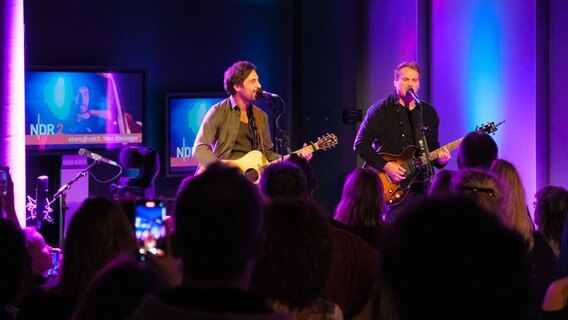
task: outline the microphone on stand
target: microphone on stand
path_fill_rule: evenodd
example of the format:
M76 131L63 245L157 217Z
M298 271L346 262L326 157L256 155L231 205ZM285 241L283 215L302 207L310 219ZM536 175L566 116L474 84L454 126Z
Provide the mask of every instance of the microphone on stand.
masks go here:
M36 224L36 228L39 229L41 228L41 225L44 218L50 221L49 212L52 210L48 207L49 203L48 198L48 189L49 191L48 185L49 180L48 176L42 175L37 178L36 187L35 214Z
M121 167L117 162L101 156L101 155L91 152L83 148L80 148L78 152L79 155L84 156L88 158L90 158L95 161L103 162L114 166Z
M281 97L277 94L266 91L265 91L262 89L258 89L258 90L256 94L256 99L265 98L278 98Z
M417 104L421 104L421 102L419 98L417 96L412 88L409 88L406 93L406 95L412 97L412 98Z

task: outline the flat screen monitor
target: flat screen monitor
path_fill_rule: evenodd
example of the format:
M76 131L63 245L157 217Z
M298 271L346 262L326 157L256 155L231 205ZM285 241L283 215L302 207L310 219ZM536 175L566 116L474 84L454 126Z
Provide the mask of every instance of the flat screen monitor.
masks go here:
M145 70L125 70L95 67L27 67L25 75L25 100L26 150L34 152L61 153L74 153L80 148L99 150L116 149L125 146L143 145L143 119L145 103Z
M165 97L166 115L167 123L166 127L167 133L166 152L167 156L166 163L166 176L184 176L195 173L198 163L193 157L193 145L202 122L208 110L215 104L228 97L227 93L221 92L214 93L168 93Z

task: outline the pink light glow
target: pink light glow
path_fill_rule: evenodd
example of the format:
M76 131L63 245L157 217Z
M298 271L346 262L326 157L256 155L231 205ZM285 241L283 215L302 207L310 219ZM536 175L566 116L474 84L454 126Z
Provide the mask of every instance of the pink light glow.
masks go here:
M24 37L23 0L2 0L2 19L4 23L2 30L4 34L2 46L4 60L2 64L4 72L1 84L5 89L5 96L1 98L4 115L2 117L2 129L0 133L3 161L10 169L11 176L14 182L15 204L20 224L25 226L25 193L26 187L25 134L24 121L25 123L24 104Z

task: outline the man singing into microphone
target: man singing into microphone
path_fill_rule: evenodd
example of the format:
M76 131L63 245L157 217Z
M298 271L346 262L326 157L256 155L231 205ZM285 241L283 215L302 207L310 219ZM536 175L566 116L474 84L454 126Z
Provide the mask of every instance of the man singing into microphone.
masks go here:
M269 162L281 157L273 149L273 144L271 139L268 116L264 111L252 104L254 100L263 96L259 79L255 65L247 61L237 61L224 72L224 88L229 97L211 107L204 119L198 132L194 145L193 157L200 163L200 167L208 165L218 160L233 160L240 159L252 150L260 150ZM300 156L310 159L312 155L309 151L299 152Z
M370 106L357 134L354 144L354 149L368 165L383 172L393 183L398 184L405 179L406 170L396 161L389 161L376 152L400 155L408 146L415 146L419 157L426 146L422 140L422 128L426 128L425 132L428 150L432 151L440 147L438 137L439 116L433 106L428 103L419 101L416 95L420 87L420 69L418 63L411 61L406 61L398 65L394 71L394 81L395 93L377 102ZM394 211L404 204L414 201L418 197L424 196L427 190L427 182L417 182L412 184L403 201L389 208L388 220L394 218ZM437 160L433 161L432 165L438 168L444 167L451 157L449 151L444 148L440 152ZM418 177L417 181L424 181L423 177Z

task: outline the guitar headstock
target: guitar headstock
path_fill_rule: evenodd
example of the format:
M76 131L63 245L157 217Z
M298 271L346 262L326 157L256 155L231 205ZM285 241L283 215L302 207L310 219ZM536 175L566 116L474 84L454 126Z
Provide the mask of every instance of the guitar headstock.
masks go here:
M484 125L478 126L477 125L475 131L481 132L489 134L492 134L497 131L497 127L505 122L505 120L504 120L497 124L493 123L495 122L490 122Z
M324 150L330 148L338 144L338 139L335 134L329 134L329 133L324 136L320 137L316 142L312 144L316 150L320 149Z

